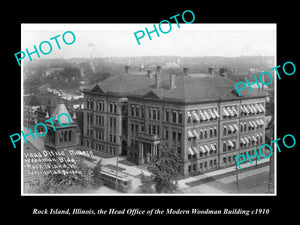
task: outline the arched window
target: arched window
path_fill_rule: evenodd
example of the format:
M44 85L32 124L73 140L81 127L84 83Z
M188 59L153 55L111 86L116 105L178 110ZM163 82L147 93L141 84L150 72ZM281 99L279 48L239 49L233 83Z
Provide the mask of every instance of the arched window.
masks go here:
M204 131L204 138L208 138L208 132L206 128Z

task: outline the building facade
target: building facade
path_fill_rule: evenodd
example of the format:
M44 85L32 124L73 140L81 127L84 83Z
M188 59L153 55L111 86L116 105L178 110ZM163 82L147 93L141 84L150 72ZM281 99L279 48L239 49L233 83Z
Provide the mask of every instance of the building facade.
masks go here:
M259 148L265 141L265 101L266 95L262 90L245 91L241 98L236 92L233 81L221 76L209 74L199 77L190 75L185 67L182 74L177 76L164 73L158 65L155 71L145 71L145 75L133 75L126 66L124 76L110 78L83 91L84 95L84 119L82 144L95 152L101 152L112 155L126 155L128 160L138 165L148 163L154 155L159 155L160 142L164 140L174 145L181 158L181 174L190 175L230 166L235 164L234 156L241 154L254 154L254 148Z

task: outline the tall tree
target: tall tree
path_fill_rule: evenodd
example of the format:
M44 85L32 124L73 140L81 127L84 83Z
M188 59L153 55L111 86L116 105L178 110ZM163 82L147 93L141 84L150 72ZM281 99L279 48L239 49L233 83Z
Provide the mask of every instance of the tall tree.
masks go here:
M95 166L94 167L92 171L92 180L93 186L98 187L102 185L101 178L101 171L103 164L102 165L102 160L99 160Z
M159 193L164 192L171 193L177 191L177 179L180 173L180 157L177 152L175 146L171 145L167 142L161 141L159 148L159 155L152 160L149 165L148 169L151 173L151 178L157 192Z

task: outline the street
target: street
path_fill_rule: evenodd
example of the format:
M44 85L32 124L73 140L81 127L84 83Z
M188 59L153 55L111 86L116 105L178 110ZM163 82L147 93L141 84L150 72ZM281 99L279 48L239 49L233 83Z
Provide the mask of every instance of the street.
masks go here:
M264 194L268 193L269 169L268 160L263 160L258 163L258 168L253 167L248 163L243 164L243 170L238 170L239 192L238 192L237 188L235 167L229 167L199 175L178 180L178 194L182 193L183 194L236 194L238 193L243 194ZM127 194L140 194L139 187L141 184L140 177L143 172L147 177L151 174L142 167L137 166L127 161L125 157L119 157L118 170L121 172L126 174L132 178L132 187ZM113 169L116 169L116 157L108 158L101 158L94 155L91 157L97 160L102 159L103 166ZM120 193L108 187L102 187L95 193L100 194L113 194ZM86 161L88 165L93 166L96 164Z

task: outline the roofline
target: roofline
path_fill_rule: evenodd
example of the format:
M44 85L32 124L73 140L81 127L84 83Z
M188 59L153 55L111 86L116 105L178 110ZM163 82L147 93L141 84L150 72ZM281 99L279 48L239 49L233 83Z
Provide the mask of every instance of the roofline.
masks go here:
M218 98L210 99L194 100L176 99L164 98L160 99L150 98L143 97L143 95L138 95L132 94L126 93L128 94L122 93L112 92L108 92L105 94L92 92L87 90L88 91L82 92L84 93L95 96L114 97L126 97L129 99L134 99L146 101L165 102L170 102L184 105L189 104L207 103L218 102L237 101L241 100L250 99L265 98L269 96L268 94L257 96L259 95L246 97L243 96L235 98L226 99Z

